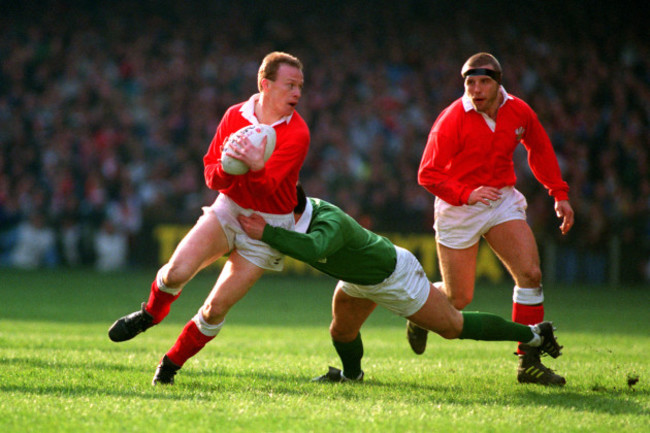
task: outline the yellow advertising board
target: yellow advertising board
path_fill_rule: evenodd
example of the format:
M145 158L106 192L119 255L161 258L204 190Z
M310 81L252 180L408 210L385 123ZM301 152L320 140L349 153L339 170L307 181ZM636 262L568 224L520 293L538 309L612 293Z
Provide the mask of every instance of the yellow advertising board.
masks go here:
M411 251L417 256L429 278L433 281L440 279L437 262L437 252L434 234L417 234L381 233L395 244ZM156 241L158 245L158 261L161 265L167 262L179 242L191 227L183 225L163 224L156 227L153 232ZM505 274L503 267L485 242L480 245L477 262L476 276L492 282L499 282L504 278ZM287 256L283 273L301 275L316 275L320 273L309 266ZM227 258L223 257L214 264L220 268Z

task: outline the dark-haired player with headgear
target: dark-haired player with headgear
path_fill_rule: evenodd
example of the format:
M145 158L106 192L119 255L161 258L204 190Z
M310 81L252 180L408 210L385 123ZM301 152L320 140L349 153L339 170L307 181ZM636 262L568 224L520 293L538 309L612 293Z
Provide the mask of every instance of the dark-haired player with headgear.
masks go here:
M513 159L515 148L521 143L527 151L530 168L537 179L554 199L556 215L561 219L560 232L565 235L573 225L574 213L568 199L569 186L563 180L553 147L535 112L522 100L506 92L502 84L502 67L492 54L482 52L471 56L462 67L461 74L464 80L465 94L442 111L432 126L419 168L418 183L436 196L434 226L443 290L457 309L464 309L473 299L479 239L483 236L514 279L512 320L524 324L533 324L543 321L544 313L539 253L532 231L526 221L526 198L514 187L516 180ZM565 379L540 363L539 350L519 345L517 352L519 356L518 382L548 385L565 385ZM426 332L410 323L407 331L413 346L421 348L426 342Z

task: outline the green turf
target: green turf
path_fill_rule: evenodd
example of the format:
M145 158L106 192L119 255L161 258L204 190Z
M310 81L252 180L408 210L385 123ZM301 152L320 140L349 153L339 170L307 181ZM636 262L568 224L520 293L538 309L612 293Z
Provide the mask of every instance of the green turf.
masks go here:
M404 320L378 308L362 330L365 348L363 367L367 374L363 384L314 385L309 379L326 371L328 365L340 366L328 335L331 295L335 282L330 279L265 276L230 313L222 333L180 371L175 387L151 387L150 382L158 360L174 342L183 325L196 312L217 276L209 272L200 275L187 287L164 323L128 342L114 344L105 335L113 319L137 309L146 298L154 272L127 272L102 276L88 271L18 272L0 268L0 432L371 432L465 431L480 432L650 432L650 378L649 288L546 287L546 317L557 324L559 341L566 346L562 357L546 363L567 377L568 384L562 389L517 384L515 378L516 359L512 342L447 341L432 334L424 356L413 355L405 341ZM488 311L509 317L511 286L479 286L470 309Z

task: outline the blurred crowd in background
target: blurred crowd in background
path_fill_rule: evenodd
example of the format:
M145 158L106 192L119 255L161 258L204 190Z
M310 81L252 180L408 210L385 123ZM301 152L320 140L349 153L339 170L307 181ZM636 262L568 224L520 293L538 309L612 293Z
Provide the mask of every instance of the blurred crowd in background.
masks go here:
M552 200L530 173L523 146L516 152L518 187L529 198L528 218L542 248L556 244L558 278L568 282L606 282L609 260L616 254L623 282L650 282L650 46L647 33L648 12L614 2L587 9L580 1L510 3L498 0L466 6L463 2L331 0L319 2L191 1L94 2L54 1L5 3L0 23L0 263L5 266L93 266L106 270L148 264L156 258L151 232L158 223L193 224L204 206L217 196L204 185L202 160L225 108L257 92L256 72L263 55L278 49L298 56L305 65L305 89L298 110L311 128L311 148L301 175L307 193L336 203L368 227L380 232L432 233L433 197L417 184L417 170L430 127L442 109L464 92L459 70L466 58L478 51L490 51L502 62L505 89L527 101L536 111L554 144L576 214L576 225L568 237L560 237Z

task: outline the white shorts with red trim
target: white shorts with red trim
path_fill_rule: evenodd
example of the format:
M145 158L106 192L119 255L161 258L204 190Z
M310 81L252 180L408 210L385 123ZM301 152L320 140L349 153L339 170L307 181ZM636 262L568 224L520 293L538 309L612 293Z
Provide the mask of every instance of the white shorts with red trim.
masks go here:
M437 242L449 248L456 249L465 249L477 243L483 235L496 225L513 220L526 220L526 213L527 203L525 198L515 187L505 187L500 190L502 194L499 200L493 201L489 206L483 203L479 203L472 205L454 206L437 197L435 201L434 227Z

